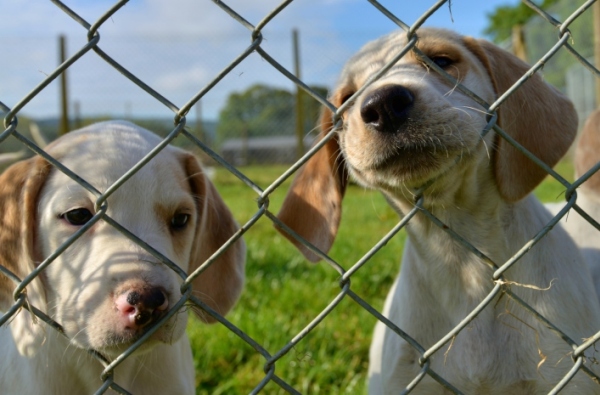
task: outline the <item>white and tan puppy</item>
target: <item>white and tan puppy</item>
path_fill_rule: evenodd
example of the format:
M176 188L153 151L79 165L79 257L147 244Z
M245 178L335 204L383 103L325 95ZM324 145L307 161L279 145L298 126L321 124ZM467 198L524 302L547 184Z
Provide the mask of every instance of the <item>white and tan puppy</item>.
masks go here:
M421 210L410 220L400 274L387 297L383 314L427 350L451 331L489 295L495 285L492 268L445 231L450 228L500 267L551 221L551 214L529 193L543 180L545 172L493 132L480 136L487 123L486 109L431 69L411 50L380 78L365 88L365 83L408 44L405 32L396 32L368 44L346 64L330 100L337 107L350 100L340 131L302 168L292 184L278 218L315 246L327 253L335 237L341 214L341 205L348 175L361 185L381 191L401 217L415 207L415 191L431 182L423 194L423 208L441 220L445 227L437 227ZM500 292L470 324L429 358L429 369L465 394L546 394L573 368L572 347L512 300ZM588 269L576 246L561 228L554 229L503 274L512 291L578 343L600 331L600 310ZM551 167L565 154L576 134L577 116L570 101L535 74L502 104L498 112L500 128ZM488 103L492 103L526 72L530 66L490 43L438 29L419 29L417 47L434 63ZM378 322L370 351L369 392L373 394L398 394L419 376L421 353L383 323ZM580 370L562 392L570 394L600 393L600 386ZM450 393L427 374L411 393L422 394ZM324 135L332 129L331 113L325 112L321 128ZM290 238L311 261L319 257ZM585 366L594 367L589 358Z
M64 329L67 339L23 309L0 328L0 393L7 395L40 394L92 394L101 386L102 365L88 354L86 350L94 350L111 361L138 339L180 300L183 278L104 220L100 220L62 253L26 288L28 303L46 313ZM107 215L189 274L195 270L237 231L237 224L194 156L178 148L168 146L108 198ZM12 165L0 177L0 264L23 279L95 215L96 195L38 156ZM105 122L69 133L45 148L48 153L100 192L104 192L162 140L156 135L128 122ZM190 346L185 333L188 312L182 308L152 335L139 349L116 368L114 378L117 384L134 394L195 394L194 366ZM238 299L244 280L245 246L241 239L193 281L193 293L221 314L225 314ZM0 273L0 313L6 312L14 302L12 295L16 284ZM213 320L206 314L200 314L205 321Z

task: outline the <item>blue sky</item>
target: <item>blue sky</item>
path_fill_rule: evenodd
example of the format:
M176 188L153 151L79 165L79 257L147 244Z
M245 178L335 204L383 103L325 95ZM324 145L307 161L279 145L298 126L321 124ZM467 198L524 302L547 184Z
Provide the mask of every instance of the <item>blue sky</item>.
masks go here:
M100 28L100 47L131 71L178 106L184 105L193 95L204 87L250 43L249 32L209 0L132 0ZM331 86L345 60L365 43L397 27L365 0L296 0L265 27L263 47L285 67L292 68L291 29L296 27L300 31L302 71L303 77L308 83ZM69 55L86 43L86 31L54 5L46 0L2 0L3 21L0 25L0 50L4 57L0 65L0 100L11 108L57 66L56 37L61 33L67 35ZM92 53L88 53L69 70L69 90L72 102L78 101L83 115L107 115L116 118L129 115L167 117L172 113L122 77ZM252 54L202 99L203 117L214 120L229 94L259 82L292 89L293 85L256 54ZM424 25L450 28L466 35L481 36L487 24L486 15L500 5L518 3L514 0L454 0L450 9L446 3ZM34 118L56 116L58 109L58 86L56 81L23 109L23 113ZM224 2L254 25L280 2L271 0L231 0ZM435 2L427 0L394 0L381 3L407 23L412 23ZM103 0L76 0L64 2L91 24L115 2Z

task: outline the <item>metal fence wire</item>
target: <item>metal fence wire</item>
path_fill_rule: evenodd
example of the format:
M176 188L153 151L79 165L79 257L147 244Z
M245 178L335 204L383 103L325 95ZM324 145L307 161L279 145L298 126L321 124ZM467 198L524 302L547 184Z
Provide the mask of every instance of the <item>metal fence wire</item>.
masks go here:
M542 322L572 347L573 366L551 392L557 394L581 369L600 384L600 379L584 365L584 351L600 338L600 332L583 343L577 343L513 293L509 285L502 281L504 272L519 261L524 254L551 230L570 208L575 209L600 231L600 226L577 205L575 189L600 169L600 162L575 182L570 183L514 141L495 124L496 117L492 116L482 135L492 129L531 159L566 188L566 204L559 214L515 255L499 266L492 262L486 262L494 268L493 279L496 285L485 300L457 326L430 349L423 348L352 290L351 277L359 270L368 270L369 259L410 221L417 211L424 212L435 225L446 228L434 215L421 207L422 199L416 198L417 205L381 240L361 259L347 270L322 252L316 251L340 276L340 291L320 314L282 348L273 353L192 295L188 286L182 289L183 296L170 313L174 314L187 303L195 304L213 317L264 357L264 376L251 393L259 393L270 381L290 393L300 392L275 373L277 362L294 347L346 298L350 298L412 345L420 356L422 370L406 392L417 386L422 378L428 375L456 394L460 392L429 367L429 359L461 331L500 293L504 293ZM11 108L0 102L0 107L6 114L4 118L4 132L0 134L0 143L12 135L36 154L43 157L54 166L84 186L85 181L78 178L18 130L18 116L22 108L62 73L83 57L94 53L174 113L174 128L158 148L132 169L131 174L137 171L175 137L183 136L223 166L257 194L258 209L253 217L218 251L188 278L187 284L204 270L231 244L245 233L262 217L267 217L279 226L284 227L269 209L269 196L290 177L336 133L335 129L264 190L186 130L186 116L193 106L237 65L255 51L278 71L321 103L334 111L338 120L345 108L337 109L269 55L261 45L263 41L262 29L293 1L284 1L270 12L256 25L252 25L223 1L213 0L218 7L248 30L251 44L209 83L182 106L178 107L119 64L101 49L100 27L126 4L127 0L120 1L106 11L102 17L91 23L87 21L60 1L52 0L54 4L82 27L82 34L87 34L87 43L43 80L40 84ZM534 10L558 32L555 45L495 103L485 104L491 114L535 72L539 70L559 49L564 48L598 79L600 72L573 48L569 25L585 12L589 12L594 0L587 1L561 22L531 1L523 0L525 4ZM61 324L27 303L25 291L28 284L74 241L73 239L64 244L25 278L18 278L6 268L0 266L0 273L15 282L14 304L0 319L0 325L4 325L23 309L27 309L52 328L62 333ZM155 326L142 338L111 363L93 350L89 351L105 368L102 374L103 384L96 390L100 395L110 388L121 393L127 393L113 378L114 369L134 352L159 326ZM419 27L442 6L452 6L448 0L438 1L412 25L407 24L376 1L368 1L406 32L409 37L419 36ZM107 196L100 195L97 204L99 209L94 219L74 237L79 236L97 221L104 220L149 251L151 247L137 239L108 217L102 208ZM446 231L475 254L484 257L477 249L450 229ZM398 55L418 50L414 45L417 40L409 40L405 48L398 48ZM121 185L117 184L108 189L113 191ZM475 97L461 86L461 91ZM300 241L315 251L306 241Z

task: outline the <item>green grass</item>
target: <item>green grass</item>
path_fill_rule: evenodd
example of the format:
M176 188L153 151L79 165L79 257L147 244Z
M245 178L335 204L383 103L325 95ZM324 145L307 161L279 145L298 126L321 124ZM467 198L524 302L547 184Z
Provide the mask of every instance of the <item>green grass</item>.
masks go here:
M237 306L226 318L260 344L273 356L284 347L330 303L340 291L338 273L326 263L310 264L274 229L270 220L264 216L248 232L245 237L248 249L245 290ZM364 394L368 360L368 348L376 320L347 296L318 326L276 363L275 373L299 391L308 394ZM264 377L265 358L220 324L207 326L192 319L188 329L194 352L198 394L248 394ZM355 263L398 222L399 218L378 193L350 184L344 201L342 223L330 256L347 270ZM352 290L376 308L381 309L386 294L399 270L405 233L401 231L363 267L352 276ZM218 169L214 182L239 222L244 224L257 212L256 193L226 171ZM242 167L242 172L264 189L274 181L287 167ZM543 201L563 201L565 188L554 179L546 179L535 193ZM269 209L276 214L289 185L288 181L270 197ZM558 165L556 170L565 178L572 180L572 165L565 162ZM285 393L271 381L262 392L268 394Z
M534 191L535 195L543 202L565 202L565 187L559 182L551 176L547 176L543 183ZM568 160L564 160L557 165L554 170L568 181L572 182L574 178L574 167L572 161Z

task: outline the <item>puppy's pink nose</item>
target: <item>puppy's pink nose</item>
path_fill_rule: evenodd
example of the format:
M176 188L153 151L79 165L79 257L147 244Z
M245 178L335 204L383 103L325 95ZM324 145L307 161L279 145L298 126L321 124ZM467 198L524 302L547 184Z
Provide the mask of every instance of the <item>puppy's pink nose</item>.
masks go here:
M115 301L116 308L125 327L131 329L140 329L161 317L168 308L168 301L163 291L158 288L144 288L142 289L135 289L121 294Z

